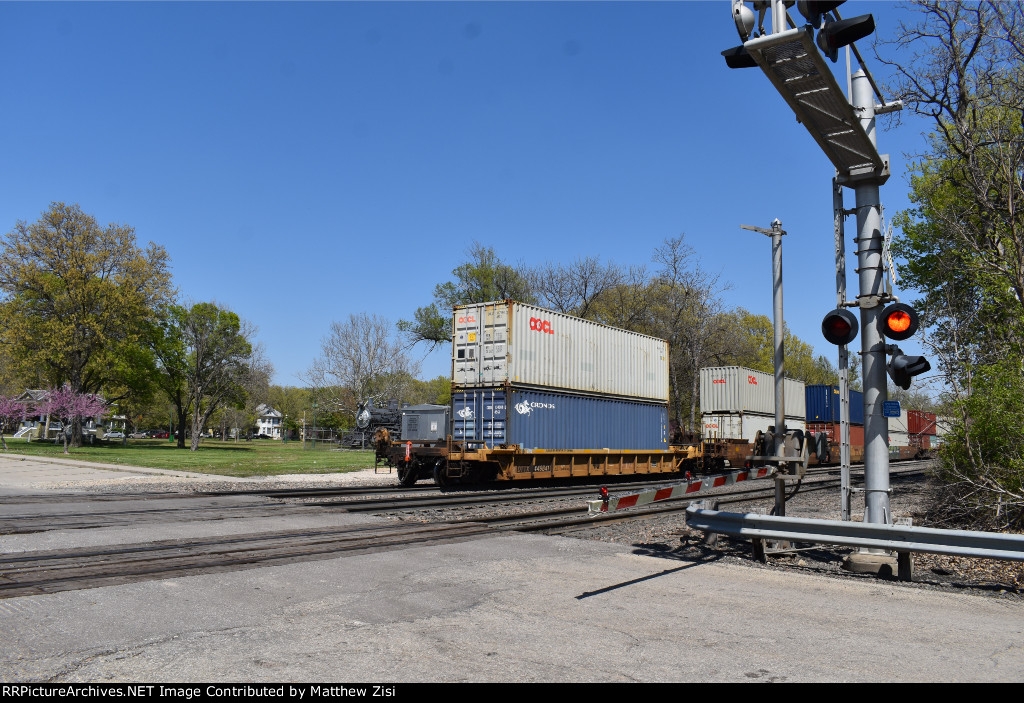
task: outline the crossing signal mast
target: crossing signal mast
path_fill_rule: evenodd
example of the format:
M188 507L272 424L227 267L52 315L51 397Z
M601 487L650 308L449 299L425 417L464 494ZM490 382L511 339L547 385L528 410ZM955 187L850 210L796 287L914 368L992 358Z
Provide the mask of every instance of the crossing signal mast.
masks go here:
M845 346L860 335L865 418L865 523L891 523L889 504L888 425L882 409L887 397L886 372L902 387L909 387L910 379L930 368L925 358L909 356L885 341L907 339L917 330L917 316L910 307L897 302L885 285L880 189L890 175L889 157L878 152L875 137L875 115L900 109L900 102L885 101L854 43L875 31L874 18L869 14L843 19L838 12L843 0L752 0L731 0L732 17L742 44L721 52L729 68L760 67L835 168L833 187L836 238L837 306L822 322L824 338L840 347L841 386L846 386ZM856 250L859 291L855 301L846 301L844 217L857 214ZM849 78L850 96L845 95L827 61L836 62L843 46L856 57L861 69ZM845 210L842 194L848 188L855 192L856 207ZM787 12L794 4L806 23L800 27ZM771 32L764 29L770 12ZM859 308L859 318L849 308Z

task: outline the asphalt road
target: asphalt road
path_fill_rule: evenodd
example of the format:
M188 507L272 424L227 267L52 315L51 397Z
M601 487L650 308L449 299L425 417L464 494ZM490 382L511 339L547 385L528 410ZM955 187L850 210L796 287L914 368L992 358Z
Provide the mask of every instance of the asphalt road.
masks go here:
M286 565L0 600L0 682L527 682L1024 681L1024 604L1016 599L927 591L887 581L831 579L805 574L716 563L692 563L636 554L622 545L534 535L499 535L475 540ZM79 545L129 543L180 535L223 534L241 528L230 521L191 523L170 517L166 523L0 537L0 552ZM39 485L51 472L55 480L88 480L98 469L64 464L36 465L30 481L19 475L18 462L0 457L0 511L24 494L46 493ZM377 518L328 513L305 519L337 525L373 523ZM287 519L274 519L273 529L287 529Z

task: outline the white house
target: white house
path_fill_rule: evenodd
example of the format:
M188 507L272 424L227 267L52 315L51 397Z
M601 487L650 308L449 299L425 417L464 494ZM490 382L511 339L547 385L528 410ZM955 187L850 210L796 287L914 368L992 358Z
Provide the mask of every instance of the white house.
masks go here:
M266 435L275 439L280 439L282 435L282 413L266 405L261 404L257 409L257 434Z

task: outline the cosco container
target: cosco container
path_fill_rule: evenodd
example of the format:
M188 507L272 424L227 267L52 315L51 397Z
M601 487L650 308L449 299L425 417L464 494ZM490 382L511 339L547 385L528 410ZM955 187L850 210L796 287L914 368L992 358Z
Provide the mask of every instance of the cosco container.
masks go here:
M667 404L518 388L455 390L452 397L452 435L454 440L478 442L491 449L505 445L517 445L524 450L565 450L588 449L635 450L667 449Z
M830 385L810 385L805 387L806 411L806 422L840 422L840 395L838 386ZM852 389L849 393L850 405L850 424L864 425L863 393Z
M775 423L774 414L770 415L746 412L748 413L702 413L702 431L704 439L735 439L751 441L755 439L757 432L766 433L770 427L774 427ZM805 430L805 420L801 417L787 417L785 423L788 430Z
M518 302L504 301L461 306L454 308L453 332L452 381L455 386L465 388L499 387L507 385L668 402L668 343L663 340L611 327Z
M702 413L754 412L758 414L775 415L775 386L774 375L738 366L725 367L705 367L700 370L700 405ZM802 382L791 379L784 379L785 417L806 418L805 386Z
M930 435L934 435L937 433L936 428L937 418L936 414L917 410L907 410L908 430L911 434Z

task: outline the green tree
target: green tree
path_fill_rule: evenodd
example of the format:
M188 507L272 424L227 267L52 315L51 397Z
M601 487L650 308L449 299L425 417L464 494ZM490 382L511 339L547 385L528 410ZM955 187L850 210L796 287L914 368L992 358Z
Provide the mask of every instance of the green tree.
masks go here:
M137 245L133 227L113 223L104 228L77 206L54 201L35 223L20 221L0 241L0 356L6 357L6 372L35 385L62 387L67 383L75 394L92 394L116 385L125 388L145 386L151 376L139 371L153 366L145 347L145 334L157 311L173 295L166 251L151 242L144 250Z
M901 25L891 43L896 49L885 60L895 71L894 91L911 111L929 120L928 148L911 167L911 199L915 206L895 219L903 232L895 241L903 282L923 293L915 302L927 330L926 343L930 346L949 396L945 403L954 420L954 429L941 454L942 474L948 485L941 507L944 513L984 524L1019 525L1024 508L1019 497L1023 465L1014 449L1024 444L1024 428L1019 422L1020 380L1024 370L1024 159L1024 14L1020 2L943 2L919 0L910 5L917 13L913 22Z
M160 384L175 407L178 417L178 448L185 448L185 426L191 429L191 451L197 450L202 432L218 407L228 405L243 408L252 388L262 382L265 386L269 371L254 358L252 333L235 313L211 303L198 303L188 308L178 305L169 306L160 329L161 333L156 348L160 366Z
M398 327L410 344L425 342L432 348L451 342L451 310L458 305L510 299L528 303L536 302L525 275L519 270L503 262L491 247L486 247L475 241L467 252L468 260L452 270L453 279L435 286L433 302L416 310L412 321L402 320L398 322Z

